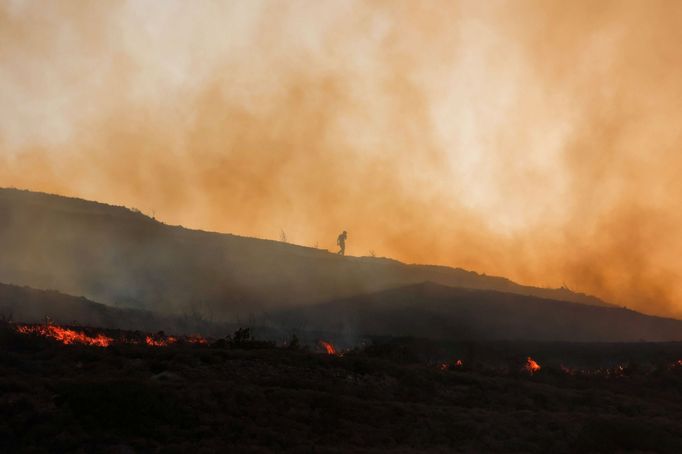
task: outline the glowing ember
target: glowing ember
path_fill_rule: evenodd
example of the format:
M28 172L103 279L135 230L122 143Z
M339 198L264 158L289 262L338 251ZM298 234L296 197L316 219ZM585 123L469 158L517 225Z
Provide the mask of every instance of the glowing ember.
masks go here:
M195 336L188 336L186 337L186 341L190 343L195 344L207 345L208 343L207 339L203 337L198 335L193 335Z
M525 365L524 368L528 373L532 375L540 371L541 367L537 362L530 357L528 357Z
M109 346L113 341L113 339L102 334L98 334L95 336L90 336L82 332L54 325L18 325L16 328L19 333L26 334L34 334L46 337L50 337L66 345L78 343L88 345L103 347Z
M336 350L334 346L330 343L322 340L320 340L320 345L325 349L327 354L330 355L339 355Z
M150 346L161 347L165 347L178 341L175 337L171 336L156 339L151 336L146 336L145 343Z
M452 365L446 362L440 364L439 367L442 370L447 370L461 368L463 367L463 362L461 359L457 359Z

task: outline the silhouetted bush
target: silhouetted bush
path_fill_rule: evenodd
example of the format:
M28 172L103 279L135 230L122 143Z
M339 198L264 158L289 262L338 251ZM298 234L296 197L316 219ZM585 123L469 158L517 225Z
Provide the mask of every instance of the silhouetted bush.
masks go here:
M262 349L273 348L275 347L275 343L271 341L264 341L255 339L252 335L250 328L238 328L232 335L228 335L225 340L225 344L229 347L243 349Z

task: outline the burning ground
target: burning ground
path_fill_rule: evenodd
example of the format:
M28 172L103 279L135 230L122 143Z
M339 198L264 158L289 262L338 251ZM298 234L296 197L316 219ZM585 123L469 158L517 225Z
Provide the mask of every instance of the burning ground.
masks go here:
M682 386L682 368L675 361L682 357L681 344L589 344L527 343L447 344L424 340L376 339L356 349L339 349L328 341L303 346L295 341L283 345L255 340L246 329L226 337L193 343L161 334L57 326L86 336L70 343L35 324L30 331L19 325L3 324L0 331L0 447L3 451L178 452L191 447L199 452L234 450L255 452L315 450L319 452L377 451L391 449L405 451L614 451L628 449L677 453L682 447L682 404L679 393ZM81 339L112 338L108 346L82 344ZM161 346L146 341L147 337L166 344Z

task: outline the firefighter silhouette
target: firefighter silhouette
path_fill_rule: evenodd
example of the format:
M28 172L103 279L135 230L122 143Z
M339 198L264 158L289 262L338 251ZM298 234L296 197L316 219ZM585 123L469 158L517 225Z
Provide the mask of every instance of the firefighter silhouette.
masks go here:
M345 255L345 244L347 237L347 233L345 230L338 236L337 240L337 244L340 248L339 252L338 250L338 255Z

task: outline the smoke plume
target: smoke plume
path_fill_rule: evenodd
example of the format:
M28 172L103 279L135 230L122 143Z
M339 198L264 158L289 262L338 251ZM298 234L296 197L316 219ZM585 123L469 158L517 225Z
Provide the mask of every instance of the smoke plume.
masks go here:
M339 231L349 231L348 252L356 256L374 253L407 261L458 266L541 286L568 286L647 313L682 316L680 269L682 213L678 206L682 190L682 52L682 4L668 1L569 2L259 1L59 1L3 0L0 4L0 184L132 206L171 224L277 239L283 229L290 242L332 249Z

